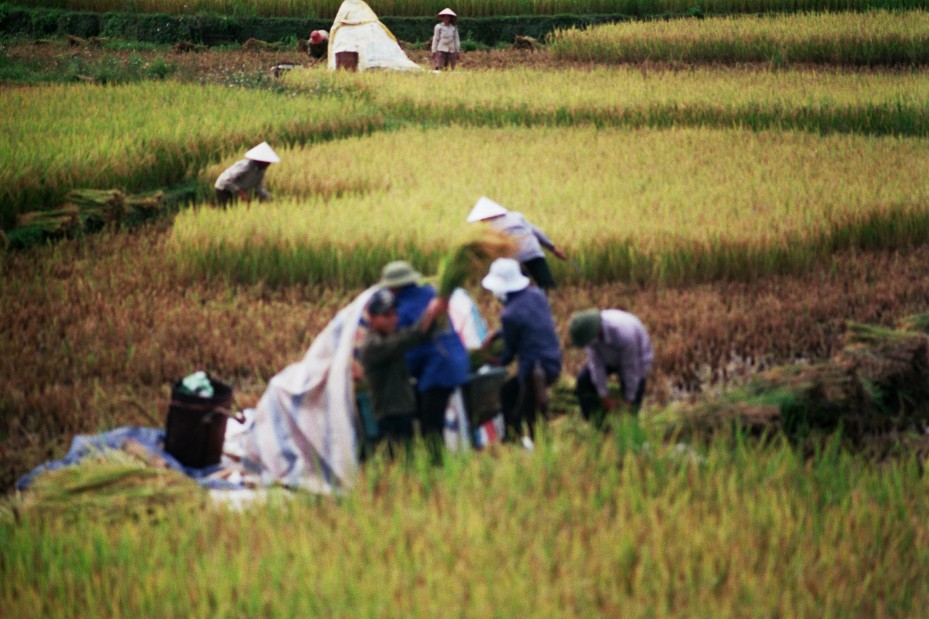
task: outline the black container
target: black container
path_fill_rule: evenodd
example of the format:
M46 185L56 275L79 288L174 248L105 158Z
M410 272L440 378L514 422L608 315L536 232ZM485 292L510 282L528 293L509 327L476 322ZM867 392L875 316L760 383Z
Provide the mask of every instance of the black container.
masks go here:
M207 398L187 393L181 389L182 385L180 380L175 383L172 389L166 428L165 450L185 466L195 468L202 468L219 463L222 455L227 419L231 416L241 421L232 411L233 397L232 387L209 377L214 393L213 397Z
M482 425L501 412L500 390L507 377L507 371L503 368L495 368L487 372L470 374L468 382L462 386L463 397L470 424L474 428Z

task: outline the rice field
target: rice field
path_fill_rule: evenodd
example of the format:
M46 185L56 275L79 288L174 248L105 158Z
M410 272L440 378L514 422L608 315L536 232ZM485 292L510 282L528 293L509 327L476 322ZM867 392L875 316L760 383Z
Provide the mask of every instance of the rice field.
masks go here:
M146 492L115 496L111 511L93 494L71 502L57 493L0 499L0 614L21 617L360 616L915 617L929 604L929 510L925 436L914 430L881 462L843 448L840 437L816 437L805 451L779 437L732 434L669 440L664 421L675 402L718 391L775 364L825 362L841 348L847 320L891 326L902 316L925 312L929 291L928 82L922 70L869 71L732 68L644 62L622 67L519 69L411 75L292 72L273 92L176 83L3 89L0 181L16 188L0 200L10 214L85 181L146 187L192 179L207 197L217 174L259 138L270 140L283 159L266 173L275 202L220 211L203 204L130 234L114 231L0 256L0 485L6 488L36 463L61 456L74 434L164 422L171 381L201 367L233 383L241 406L254 406L273 375L302 356L318 332L392 257L405 256L430 275L467 225L464 218L479 195L488 195L539 224L578 265L551 260L560 285L549 297L561 340L572 312L591 306L625 307L643 318L657 352L645 407L639 418L619 417L608 435L580 421L570 395L571 379L584 362L583 351L567 347L557 409L531 454L507 445L433 467L422 447L408 467L376 458L365 465L356 490L336 499L273 490L271 502L246 513L204 508L205 493L153 470L145 473L171 492L146 503ZM491 326L499 323L499 304L474 285L474 297Z
M227 212L203 208L183 213L176 218L171 242L179 264L191 277L222 276L238 282L366 284L393 255L404 254L432 274L442 253L469 226L463 220L478 197L486 195L525 214L581 265L582 274L554 259L559 275L570 281L630 281L676 283L729 277L743 279L767 273L797 272L843 248L922 243L929 238L929 192L922 180L929 172L929 157L925 139L712 129L618 130L543 128L478 129L451 127L426 131L414 128L282 151L282 163L270 169L265 180L278 193L278 201ZM454 178L437 179L432 165L424 165L439 144L455 146L448 156L455 166ZM205 170L204 183L221 171L226 162Z
M150 13L176 13L183 14L214 13L236 16L307 17L315 18L334 17L342 0L134 0L129 4L120 0L37 0L26 4L86 11L105 12L128 10ZM619 14L631 16L646 16L686 12L695 6L692 0L460 0L452 7L460 16L477 17L523 15L580 14ZM861 11L877 8L900 9L925 7L923 0L706 0L698 5L708 14L778 12L843 11ZM447 5L435 0L372 0L369 4L380 16L432 16Z
M383 119L360 100L322 92L312 98L281 95L273 91L165 82L146 82L122 86L60 85L5 90L0 102L0 163L0 227L10 227L17 214L26 210L51 207L72 188L122 188L133 192L181 182L208 163L244 150L266 139L276 146L320 140L380 128Z
M577 425L564 424L557 439L543 440L532 458L514 450L487 457L452 461L442 470L429 469L424 448L409 469L375 462L367 468L358 490L341 501L295 496L242 515L221 510L159 509L152 516L115 522L73 509L67 519L39 509L21 509L19 522L0 518L0 604L14 616L385 616L436 617L454 610L458 616L632 617L857 616L918 616L929 594L925 573L929 555L929 487L915 462L871 468L833 446L806 460L788 446L751 447L736 440L693 449L655 443L656 436L628 421L606 440Z
M389 113L408 122L494 126L574 126L587 123L598 126L647 127L691 126L789 130L798 129L821 133L840 132L901 135L929 135L929 74L912 69L895 72L850 72L831 69L764 71L735 68L687 67L677 70L647 64L634 67L563 68L548 70L519 67L504 71L463 71L440 76L432 74L394 75L375 72L333 75L317 70L293 71L284 78L285 83L308 92L334 88L355 91Z
M552 53L559 59L605 63L676 62L685 63L767 63L776 67L798 64L820 64L834 66L906 66L925 65L929 59L929 13L921 10L908 12L872 11L861 13L781 14L751 16L729 16L701 19L630 22L594 26L581 30L576 29L556 31L550 37Z

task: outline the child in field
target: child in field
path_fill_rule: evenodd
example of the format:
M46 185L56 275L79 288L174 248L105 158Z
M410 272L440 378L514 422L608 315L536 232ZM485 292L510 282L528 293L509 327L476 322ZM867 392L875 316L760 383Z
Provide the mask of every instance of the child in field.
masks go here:
M447 68L454 69L457 63L461 49L460 40L457 25L457 15L449 8L445 8L436 15L441 22L435 25L431 48L433 59L433 65L436 70Z
M410 381L405 355L406 351L429 340L434 327L436 316L447 311L448 299L435 298L430 301L419 320L411 326L397 330L398 316L396 309L396 299L389 289L380 289L370 300L367 307L369 330L360 346L360 360L372 402L373 414L380 429L380 440L387 440L392 446L411 442L414 435L413 422L417 414L417 398Z

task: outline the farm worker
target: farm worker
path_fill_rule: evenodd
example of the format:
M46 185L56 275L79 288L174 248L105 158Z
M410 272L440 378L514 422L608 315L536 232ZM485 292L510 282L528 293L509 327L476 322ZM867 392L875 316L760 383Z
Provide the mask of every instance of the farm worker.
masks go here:
M501 328L488 335L484 343L485 348L495 339L502 337L503 349L495 363L504 366L518 358L518 374L504 383L501 389L501 404L508 433L515 432L514 437L522 435L523 420L528 424L529 437L523 436L523 444L531 449L537 408L547 403L547 389L561 374L562 358L559 342L547 297L524 276L517 261L509 258L501 258L494 261L482 282L483 287L492 293L504 305L501 315Z
M511 211L487 197L481 197L472 209L466 220L471 223L483 221L515 239L518 244L517 259L540 288L546 291L555 288L556 284L544 254L543 247L548 249L560 259L567 260L566 254L560 249L538 228L526 220L520 212Z
M436 15L439 20L434 29L431 48L434 69L454 69L457 63L461 49L459 34L457 27L457 15L449 8L445 8Z
M436 463L441 461L445 415L449 400L456 389L467 382L470 369L469 355L459 336L449 322L436 330L430 340L406 351L407 366L416 383L419 399L419 411L422 433ZM388 263L383 269L379 285L390 290L395 295L399 319L397 327L402 328L414 325L436 296L436 290L430 285L420 285L421 275L405 259Z
M392 452L398 444L409 444L414 436L414 421L417 409L416 396L411 384L404 353L411 348L428 340L436 324L436 316L447 311L447 300L436 298L429 302L424 313L415 324L398 330L398 316L395 297L389 289L380 289L372 297L365 308L370 328L364 337L359 348L359 355L372 403L373 415L377 422L380 432L379 440L387 440Z
M322 59L327 57L328 50L329 34L327 30L315 30L310 33L308 49L310 56L315 59Z
M279 158L267 142L263 142L245 153L245 158L237 162L224 171L218 178L215 184L217 204L224 208L237 197L250 205L251 197L249 192L253 190L258 196L261 201L272 200L271 195L264 187L264 178L266 170L270 164L280 162Z
M649 336L640 319L631 313L618 309L590 309L573 313L569 325L569 334L573 346L586 348L587 362L577 376L575 392L586 420L599 413L600 417L595 421L602 422L602 414L616 408L620 403L608 395L607 379L610 374L617 374L620 382L623 404L634 414L638 412L644 396L646 380L653 363L653 351Z

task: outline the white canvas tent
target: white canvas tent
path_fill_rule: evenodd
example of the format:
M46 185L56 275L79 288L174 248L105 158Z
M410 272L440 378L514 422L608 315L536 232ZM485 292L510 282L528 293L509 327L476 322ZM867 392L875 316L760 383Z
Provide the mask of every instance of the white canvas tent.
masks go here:
M381 68L397 70L421 70L420 66L409 59L400 47L395 37L380 21L372 9L362 0L345 0L340 7L330 30L328 57L328 69L336 70L336 54L342 52L358 52L358 71L374 68Z

